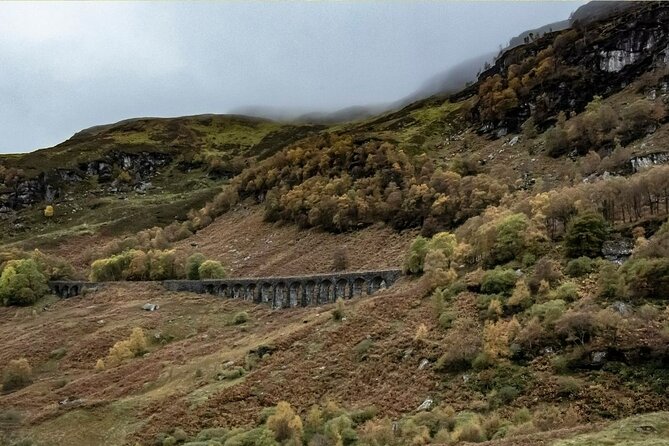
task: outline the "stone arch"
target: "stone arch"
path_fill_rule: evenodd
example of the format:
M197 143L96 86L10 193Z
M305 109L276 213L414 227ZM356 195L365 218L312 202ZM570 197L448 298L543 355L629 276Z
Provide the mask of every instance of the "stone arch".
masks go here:
M243 298L244 296L244 289L243 285L239 284L234 284L232 290L232 297L236 299Z
M217 295L223 296L226 297L230 297L230 291L231 291L227 284L222 284L218 286L217 291Z
M317 294L318 288L314 280L309 280L303 284L303 289L301 303L302 306L307 306L311 304L314 304L318 302L318 296Z
M247 285L246 290L246 294L245 298L246 300L250 300L254 302L259 302L258 297L259 297L259 293L257 293L257 286L255 283L251 283Z
M358 296L362 295L367 291L366 289L366 285L367 281L362 277L358 277L353 280L353 290L352 297L354 296Z
M268 282L263 282L260 286L260 302L264 303L268 303L272 304L274 295L272 283Z
M288 288L285 282L281 281L276 283L274 287L274 296L273 303L272 307L276 309L286 308L289 304L288 295Z
M288 294L288 302L290 307L297 307L300 303L302 292L302 284L299 282L292 282L289 287Z
M206 284L204 287L206 293L211 294L217 294L220 292L214 284Z
M344 278L340 278L336 280L334 291L334 300L341 298L342 299L350 298L349 289L349 282Z
M334 293L334 285L332 281L328 279L324 279L319 282L318 288L318 304L325 304L330 302L333 300L332 297Z
M380 276L375 276L370 282L370 294L375 292L383 288L386 288L387 286L386 282L384 278Z

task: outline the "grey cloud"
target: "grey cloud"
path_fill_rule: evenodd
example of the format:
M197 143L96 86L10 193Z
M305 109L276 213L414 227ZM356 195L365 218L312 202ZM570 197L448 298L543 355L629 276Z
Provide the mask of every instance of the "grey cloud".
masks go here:
M82 128L138 116L174 116L203 113L224 113L250 107L307 111L331 111L358 105L391 103L414 93L425 81L465 60L491 52L524 30L567 18L582 2L331 2L296 2L292 2L94 3L0 3L0 152L27 151L56 144Z

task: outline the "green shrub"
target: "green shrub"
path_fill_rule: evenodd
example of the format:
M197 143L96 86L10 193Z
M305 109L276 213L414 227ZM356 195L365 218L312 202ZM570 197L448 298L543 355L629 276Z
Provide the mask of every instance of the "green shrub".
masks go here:
M332 311L332 316L333 320L337 321L341 321L345 316L345 303L343 299L339 298L338 298L335 304L335 308Z
M566 282L561 284L558 288L551 293L551 299L557 299L562 300L566 302L572 302L578 300L579 297L578 288L575 283L571 282Z
M235 367L235 368L227 370L221 371L223 372L218 373L217 378L220 380L231 380L236 379L242 377L245 373L245 371L243 367Z
M225 438L228 434L229 430L225 428L207 428L199 432L196 438L198 441L217 440L221 440Z
M547 431L565 426L563 416L557 407L552 405L546 406L543 405L534 411L533 416L533 425L541 431Z
M22 414L17 410L13 408L9 407L7 408L3 408L0 412L0 424L4 427L15 426L20 424L23 418Z
M557 392L559 396L567 397L572 396L576 394L580 391L582 387L582 383L577 379L572 377L566 376L562 376L557 378Z
M544 326L550 326L562 316L567 306L565 301L559 299L555 299L541 304L534 304L529 310L530 315L538 317L540 319Z
M455 235L449 232L439 232L433 236L430 240L428 244L428 251L441 251L448 259L453 255L457 242Z
M545 145L548 154L553 157L558 157L568 152L569 148L569 142L567 132L564 126L564 122L560 121L557 125L549 129L544 133Z
M38 265L43 274L50 280L71 280L75 279L77 275L73 267L68 262L61 258L45 254L36 249L31 255L31 257Z
M124 279L124 271L126 271L130 265L132 259L133 251L129 251L124 253L113 256L109 258L99 259L94 261L91 266L90 280L95 282L108 281L118 281Z
M669 259L665 258L656 258L654 259L637 259L631 260L625 263L622 268L622 273L625 281L627 294L633 298L642 298L669 299Z
M48 291L47 278L43 273L37 263L31 259L20 259L18 260L11 260L6 263L0 276L0 301L5 305L30 305L40 298Z
M279 445L274 438L274 433L265 427L260 427L247 431L238 432L226 439L224 446L277 446Z
M454 320L456 319L457 315L455 312L448 310L442 312L439 316L438 320L439 324L440 327L445 330L451 328L452 325Z
M180 276L176 262L176 254L174 250L167 250L163 251L153 250L147 253L149 260L149 269L150 267L149 276L150 280L164 280L177 278Z
M220 440L216 439L209 439L211 440L201 441L195 441L183 443L183 446L223 446L223 444Z
M488 368L494 364L494 362L490 356L484 352L480 352L475 358L472 362L472 368L479 371Z
M374 343L372 339L367 338L359 342L354 348L354 352L357 360L361 361L367 358L367 352L371 349Z
M226 272L223 266L219 261L211 260L206 260L199 266L198 272L200 279L222 279L226 277Z
M10 391L19 389L29 385L32 381L32 369L26 358L21 358L16 360L10 360L8 365L5 368L3 374L3 380L2 389L5 391Z
M241 311L236 313L233 317L233 324L238 325L243 324L249 321L249 316L247 312L245 311Z
M502 295L492 294L481 294L476 296L476 306L480 311L485 312L489 309L491 304L493 300L497 300L501 301L504 297Z
M349 415L355 425L360 425L369 420L373 419L377 415L378 411L375 406L369 406L356 410L352 411Z
M187 258L185 267L186 271L186 278L190 280L196 280L200 279L199 273L199 269L202 263L203 263L207 260L204 255L200 253L195 253Z
M598 285L598 293L601 298L607 299L611 299L616 297L620 294L624 284L624 277L620 274L619 269L614 263L607 262L602 264L599 270Z
M622 143L624 144L644 135L649 127L655 125L662 120L666 114L663 105L645 98L634 101L621 110L621 125L618 130Z
M575 259L570 260L567 265L565 271L568 276L573 277L581 277L590 273L595 270L595 262L589 257L582 256Z
M535 264L537 260L537 258L535 254L529 253L525 253L522 258L521 261L522 265L524 268L528 268Z
M564 355L557 355L551 359L551 365L557 374L562 374L567 373L569 370L571 362L568 356Z
M455 411L451 406L438 406L429 411L423 411L416 414L411 417L419 426L424 426L428 427L431 433L436 433L441 430L445 430L448 431L453 429L456 424Z
M491 257L495 264L501 264L515 259L519 259L527 248L525 240L525 232L529 226L529 222L526 216L521 213L513 214L505 218L498 224L496 238Z
M601 255L601 251L603 244L607 239L609 234L609 229L608 224L602 215L592 212L584 212L572 218L568 224L564 239L567 257L574 258L583 256L590 257L597 257Z
M403 269L406 274L421 274L425 269L425 264L426 256L431 252L439 258L444 260L443 264L438 266L442 269L448 270L450 265L450 259L454 252L457 243L455 235L448 232L441 232L434 235L431 239L427 239L421 236L416 237L413 242L406 257Z
M274 434L276 440L280 442L284 442L288 440L292 440L296 442L300 442L303 431L303 426L302 421L299 416L288 402L282 401L277 404L275 413L267 418L266 425Z
M481 160L476 157L472 155L464 156L460 155L456 155L451 162L450 166L450 170L457 173L462 177L475 175L480 172Z
M152 255L140 250L129 250L121 255L128 257L129 261L122 272L122 280L148 280L151 278L152 260Z
M531 294L529 288L524 280L521 279L517 281L513 291L510 297L507 302L507 305L513 309L517 308L521 309L525 309L531 306L533 302Z
M637 314L643 321L650 322L657 320L660 314L659 309L653 305L649 304L645 304L637 309Z
M177 441L181 443L187 440L188 439L188 435L187 434L182 428L178 427L176 428L175 428L172 434L172 435Z
M514 401L518 396L520 392L516 387L511 386L507 385L502 387L498 389L493 390L488 396L488 400L492 408L496 408L507 405Z
M512 419L515 424L520 424L528 422L532 420L532 415L530 411L527 407L523 407L514 412Z
M324 436L329 440L330 444L337 444L350 445L354 444L358 439L357 433L353 428L353 423L350 417L344 414L345 415L340 415L327 421L324 426L323 431Z
M484 275L481 286L481 292L488 294L499 294L510 295L515 285L518 278L514 270L509 269L496 268L496 269L487 271Z
M503 438L506 432L506 426L502 424L504 422L499 415L495 413L490 413L484 420L482 424L482 428L487 439L496 439Z
M461 281L457 281L449 286L441 290L441 294L444 300L449 300L455 297L461 293L467 290L467 285Z
M433 312L436 316L438 318L444 310L445 306L444 292L442 288L438 288L432 292L431 296L431 300L432 308Z
M128 338L117 342L109 349L109 353L106 359L106 362L111 365L117 365L127 360L141 355L147 352L148 341L142 328L138 327L135 327ZM102 363L104 367L104 360Z
M408 274L419 274L423 272L424 260L428 250L428 239L421 236L418 236L413 242L409 249L403 269Z
M473 361L480 352L482 347L481 331L475 320L467 318L459 318L454 321L453 327L448 332L444 341L444 345L445 353L440 357L435 365L435 369L439 371L452 372L456 372L469 369Z
M485 434L480 424L476 421L470 421L456 428L454 432L454 437L457 441L472 442L476 443L485 441L486 439Z
M90 280L95 281L148 280L162 280L179 278L182 274L179 266L176 261L176 254L174 250L151 250L147 252L135 249L131 249L115 255L108 258L100 259L94 261L91 266Z
M50 352L49 359L58 360L63 358L67 353L67 349L63 347L60 347Z
M399 425L393 423L389 418L384 418L382 419L377 419L366 423L359 429L360 441L359 445L363 446L394 446L398 444L398 436L396 432L399 434ZM308 444L316 446L325 444L325 438L319 437L309 443Z
M260 412L257 423L259 425L265 424L269 418L275 414L277 410L277 406L272 406L268 407L264 407Z

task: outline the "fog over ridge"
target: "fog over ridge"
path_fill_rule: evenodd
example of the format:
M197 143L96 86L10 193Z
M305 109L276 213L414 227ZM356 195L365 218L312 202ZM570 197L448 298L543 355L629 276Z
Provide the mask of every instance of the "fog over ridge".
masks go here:
M288 118L313 116L347 109L358 112L370 106L373 113L411 97L443 73L494 53L520 32L567 18L583 2L300 2L266 2L138 3L50 2L0 3L0 93L4 99L0 112L0 153L21 152L54 145L84 128L142 116L173 116L270 110Z

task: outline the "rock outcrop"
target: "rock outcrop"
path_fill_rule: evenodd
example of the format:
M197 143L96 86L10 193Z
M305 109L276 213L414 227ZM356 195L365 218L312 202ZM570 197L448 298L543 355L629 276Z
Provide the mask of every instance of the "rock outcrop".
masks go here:
M21 208L42 202L50 203L59 198L64 190L77 184L95 177L98 183L102 184L111 193L118 192L121 188L121 182L114 176L122 171L127 172L130 177L127 183L128 187L140 190L146 188L149 179L162 168L171 163L172 157L168 153L152 152L126 153L118 151L109 153L100 159L79 164L77 168L70 169L58 168L48 172L42 172L35 178L30 178L19 181L13 187L0 190L0 209L8 210Z
M528 44L511 49L500 56L492 67L481 74L478 83L452 97L457 100L477 94L482 83L492 77L498 75L503 88L512 88L517 99L501 117L491 119L482 112L483 105L480 101L472 111L472 118L481 120L481 132L499 138L499 128L515 132L531 115L540 127L546 127L552 124L560 111L580 113L596 94L605 97L620 90L633 81L641 74L669 63L669 3L659 2L641 2L602 20L584 24L575 23L573 28L548 34ZM509 68L521 72L522 80L512 85Z

